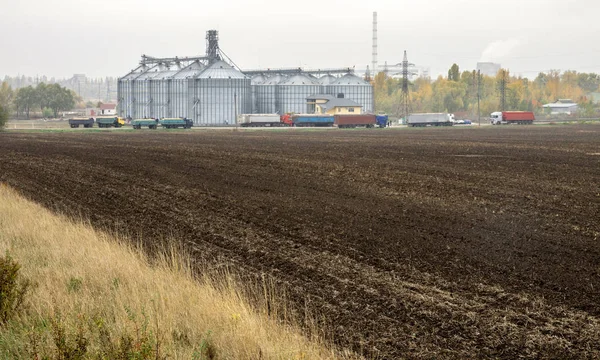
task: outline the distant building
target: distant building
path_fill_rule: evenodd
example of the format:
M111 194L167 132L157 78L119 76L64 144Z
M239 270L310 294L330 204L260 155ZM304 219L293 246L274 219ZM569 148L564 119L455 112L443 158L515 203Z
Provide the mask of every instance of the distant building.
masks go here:
M100 115L116 115L116 104L101 104L100 107Z
M598 104L600 104L600 92L593 92L588 95L590 99L591 102Z
M307 97L307 102L309 113L334 115L337 114L361 114L362 110L362 105L353 100L341 97L335 97L331 95L323 94L315 95Z
M560 99L553 103L543 105L544 110L552 114L566 114L568 115L576 113L578 110L578 104L573 102L571 99Z
M501 65L496 63L488 62L478 62L476 67L478 71L480 71L482 75L491 76L495 77L500 69L501 69Z

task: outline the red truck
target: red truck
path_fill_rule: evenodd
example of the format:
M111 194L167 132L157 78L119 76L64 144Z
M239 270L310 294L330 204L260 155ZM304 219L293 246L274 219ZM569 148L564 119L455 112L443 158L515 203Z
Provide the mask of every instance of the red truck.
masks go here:
M532 124L535 119L533 112L523 111L506 111L502 112L495 112L491 113L490 120L492 125L511 124Z
M334 124L339 128L351 128L360 127L373 128L377 123L375 115L371 114L361 114L353 115L347 114L341 115L334 115Z

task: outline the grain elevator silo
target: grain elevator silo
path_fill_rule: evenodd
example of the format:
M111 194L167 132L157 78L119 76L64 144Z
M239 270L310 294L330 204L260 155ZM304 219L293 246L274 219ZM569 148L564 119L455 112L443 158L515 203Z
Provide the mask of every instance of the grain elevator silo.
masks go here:
M297 74L291 76L277 85L277 95L280 114L287 113L307 113L308 109L306 98L310 96L321 92L321 85L311 76L304 74Z
M325 85L325 89L326 93L334 96L335 97L344 97L355 101L363 106L363 112L368 113L374 113L374 102L373 89L372 85L365 81L361 78L353 74L347 74L339 78L329 85Z
M266 114L270 114L279 113L279 101L277 95L277 85L286 79L281 74L275 74L268 78L263 82L254 86L255 94L255 101L257 105L257 113Z
M198 75L194 79L194 92L191 116L196 126L219 126L236 124L236 115L251 113L252 107L251 79L222 60L218 60L210 65Z

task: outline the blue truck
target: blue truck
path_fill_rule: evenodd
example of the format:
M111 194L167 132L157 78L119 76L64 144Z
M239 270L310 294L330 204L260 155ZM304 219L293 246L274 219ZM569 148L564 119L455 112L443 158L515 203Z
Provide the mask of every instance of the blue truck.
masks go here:
M389 122L389 118L388 115L376 115L376 121L377 125L381 128L383 128L387 127Z

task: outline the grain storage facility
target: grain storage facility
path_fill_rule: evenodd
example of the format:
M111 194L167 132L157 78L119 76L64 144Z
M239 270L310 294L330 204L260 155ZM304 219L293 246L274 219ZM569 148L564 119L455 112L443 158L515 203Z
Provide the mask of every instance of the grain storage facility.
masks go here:
M325 85L325 93L332 95L335 97L340 98L340 97L353 100L362 106L362 111L365 113L374 113L374 102L373 89L372 85L361 78L353 74L346 74L328 85Z
M206 55L201 57L191 57L157 58L143 55L139 66L118 80L118 115L123 117L140 118L186 117L192 120L195 126L223 126L235 124L238 114L260 113L265 114L304 113L308 112L307 98L316 94L329 94L353 100L362 105L364 112L373 112L373 88L369 83L354 75L352 68L330 69L307 71L299 68L285 69L270 69L243 71L231 65L233 63L218 47L218 32L210 29L207 33L207 42Z

